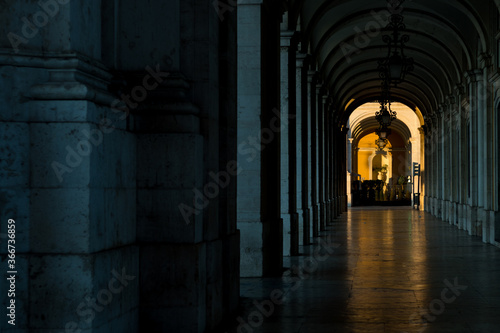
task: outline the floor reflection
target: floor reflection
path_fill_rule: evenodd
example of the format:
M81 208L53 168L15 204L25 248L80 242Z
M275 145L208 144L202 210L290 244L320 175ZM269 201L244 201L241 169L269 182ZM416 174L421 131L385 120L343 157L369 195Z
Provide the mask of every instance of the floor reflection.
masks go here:
M238 323L229 332L400 332L496 332L500 326L500 287L496 286L500 278L500 249L490 245L483 244L479 238L475 238L427 214L407 208L387 208L352 209L327 228L314 245L303 247L301 256L285 258L285 265L291 269L285 273L286 278L242 279L241 289L243 309ZM278 289L285 296L280 304L268 302Z

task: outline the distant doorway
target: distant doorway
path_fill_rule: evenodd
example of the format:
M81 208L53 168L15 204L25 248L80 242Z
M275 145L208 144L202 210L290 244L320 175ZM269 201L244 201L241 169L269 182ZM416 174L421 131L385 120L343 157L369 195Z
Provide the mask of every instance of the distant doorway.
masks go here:
M420 163L421 149L420 144L421 140L419 128L420 124L419 118L413 110L402 104L396 104L398 118L391 124L391 133L387 138L388 140L384 148L376 144L379 138L376 132L378 124L374 116L374 110L378 107L378 103L368 103L355 110L349 120L349 150L348 159L350 182L348 190L350 194L350 206L365 206L412 205L413 187L411 174L413 162Z

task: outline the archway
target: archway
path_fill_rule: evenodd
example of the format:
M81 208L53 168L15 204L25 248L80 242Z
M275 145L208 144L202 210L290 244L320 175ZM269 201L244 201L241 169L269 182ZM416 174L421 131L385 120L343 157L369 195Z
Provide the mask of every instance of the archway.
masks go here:
M372 204L411 204L413 197L414 190L412 186L412 163L420 164L423 156L422 131L419 130L423 121L414 110L401 103L394 103L391 108L397 112L398 118L392 123L387 145L382 150L376 145L378 123L374 116L375 112L379 107L379 103L366 103L356 109L351 115L348 122L349 138L347 161L349 168L347 175L349 181L347 185L349 206Z

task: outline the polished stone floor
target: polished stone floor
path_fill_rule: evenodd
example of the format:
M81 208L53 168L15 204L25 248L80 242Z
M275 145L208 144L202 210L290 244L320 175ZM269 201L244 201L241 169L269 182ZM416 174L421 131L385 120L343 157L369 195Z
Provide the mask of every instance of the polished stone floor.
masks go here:
M283 278L241 279L242 308L238 326L226 331L247 333L280 332L310 333L337 332L500 332L500 248L482 243L480 239L439 220L427 213L415 211L410 208L352 208L328 228L314 244L303 248L301 256L285 258L286 271Z

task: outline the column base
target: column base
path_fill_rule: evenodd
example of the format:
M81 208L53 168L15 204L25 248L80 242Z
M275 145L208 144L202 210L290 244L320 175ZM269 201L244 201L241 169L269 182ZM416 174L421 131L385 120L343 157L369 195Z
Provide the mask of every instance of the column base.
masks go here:
M458 226L458 205L456 202L452 202L450 206L450 223L454 225Z
M320 231L319 223L320 225L319 218L319 206L318 204L314 204L312 207L312 237L317 238L315 237L319 237L319 229Z
M320 231L326 231L327 218L326 215L326 204L325 202L321 202L319 205L320 223Z
M466 205L462 204L458 204L458 225L459 229L464 230L468 229L467 228L467 210Z
M311 243L311 231L312 225L311 217L312 213L310 209L308 208L304 210L303 211L304 228L303 235L303 245L310 245Z
M449 215L448 217L449 209L449 201L445 200L441 200L441 219L446 222L449 222Z
M475 207L467 206L466 211L467 209L466 224L466 230L468 231L469 235L479 235L476 233L477 217L477 208Z
M290 222L290 233L291 231L290 240L290 254L291 256L295 256L299 255L300 232L298 231L300 230L299 225L299 214L294 212L290 214L291 221Z
M492 217L492 221L494 221L493 225L494 231L493 233L494 237L495 244L497 244L497 247L500 243L500 212L493 211L492 213L491 211Z
M331 213L331 201L329 200L325 202L325 211L326 225L327 225L331 224L332 220Z
M291 226L292 219L291 215L286 213L281 213L281 217L283 221L283 256L289 256L291 255L292 237L292 224Z
M479 217L478 220L481 221L482 235L482 241L485 243L490 243L491 241L491 236L490 215L490 211L485 210L484 208L480 208L478 212Z

